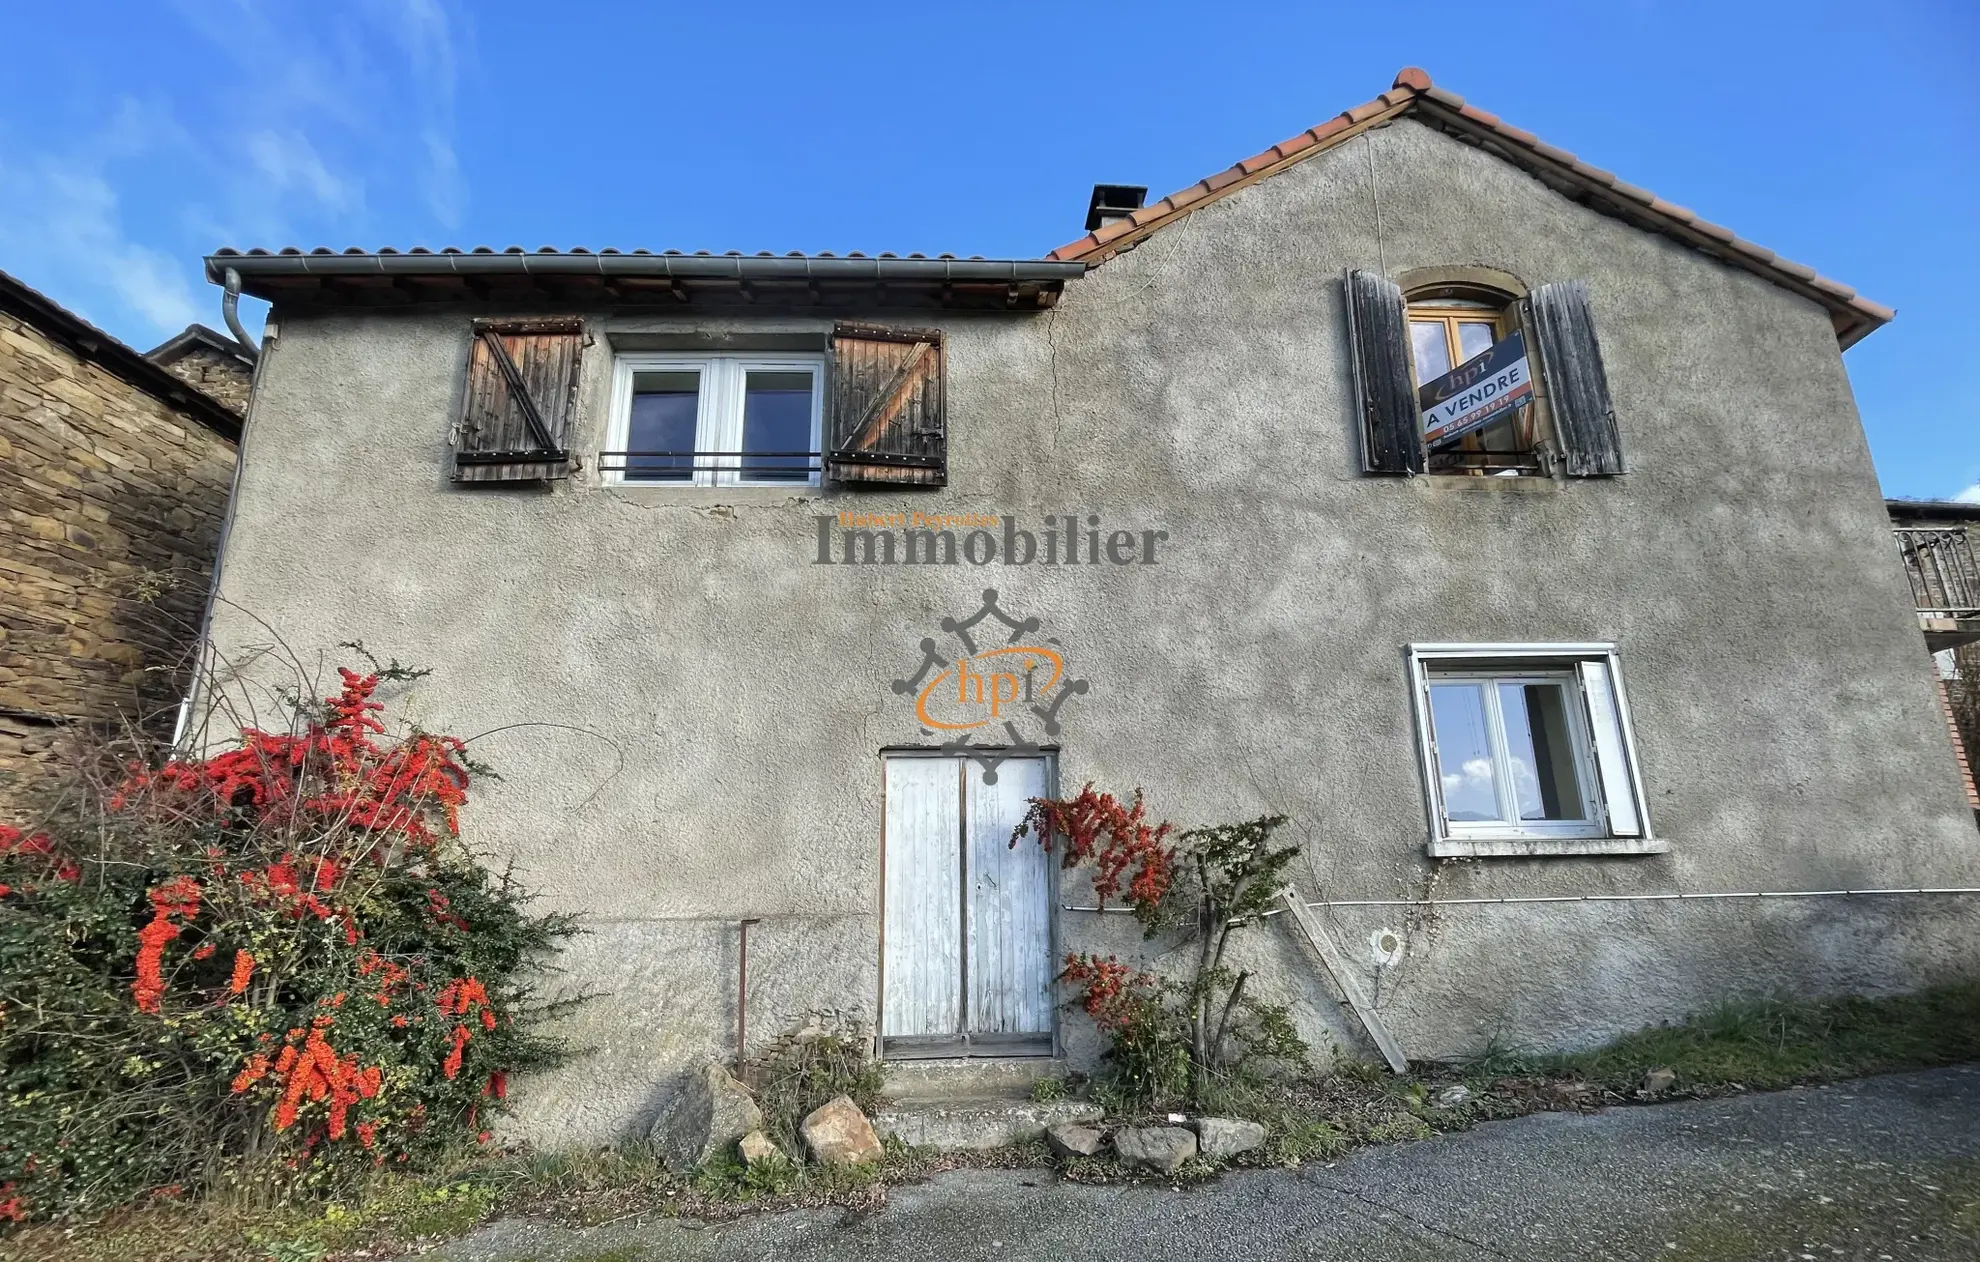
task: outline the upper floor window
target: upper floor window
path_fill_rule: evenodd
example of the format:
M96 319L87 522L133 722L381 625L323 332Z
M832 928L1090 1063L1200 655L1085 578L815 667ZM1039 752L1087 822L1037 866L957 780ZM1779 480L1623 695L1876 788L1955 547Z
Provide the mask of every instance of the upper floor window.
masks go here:
M608 481L706 486L815 484L820 480L823 361L822 356L708 357L627 354L616 359L612 414L600 468Z
M1550 447L1558 468L1570 477L1623 473L1620 441L1586 286L1577 280L1538 285L1518 300L1506 291L1471 281L1424 281L1406 295L1401 285L1377 273L1351 268L1344 281L1346 323L1365 470L1372 473L1520 474L1549 472L1542 455Z
M1421 414L1428 472L1507 476L1542 472L1535 449L1535 409L1531 366L1511 298L1482 290L1436 290L1411 298L1407 308L1412 370Z

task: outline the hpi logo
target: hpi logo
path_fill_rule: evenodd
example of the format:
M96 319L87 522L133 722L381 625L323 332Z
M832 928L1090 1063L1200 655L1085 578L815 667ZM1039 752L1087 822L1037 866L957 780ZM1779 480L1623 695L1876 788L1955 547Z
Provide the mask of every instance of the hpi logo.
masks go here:
M933 637L921 639L923 660L912 678L892 681L894 694L915 696L915 713L924 735L944 734L943 753L970 757L982 766L984 784L995 784L997 766L1009 757L1038 754L1041 746L1025 737L1018 723L1036 720L1045 739L1056 739L1062 730L1060 710L1070 698L1090 691L1086 679L1065 679L1066 664L1059 640L1035 638L1042 625L1037 617L1013 618L999 607L996 589L985 589L982 607L968 619L942 618L939 628L955 637L961 649L945 657ZM971 631L990 618L1010 631L1004 644L981 648ZM977 745L971 734L985 732L1005 738L998 746Z

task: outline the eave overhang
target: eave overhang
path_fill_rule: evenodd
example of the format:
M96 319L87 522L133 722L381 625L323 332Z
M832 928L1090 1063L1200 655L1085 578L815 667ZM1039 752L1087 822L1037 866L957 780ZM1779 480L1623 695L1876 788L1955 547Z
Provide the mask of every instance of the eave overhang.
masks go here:
M389 307L426 303L554 301L561 304L809 307L824 304L1019 310L1039 310L1055 305L1065 283L1088 270L1082 262L876 256L663 254L574 251L267 252L223 250L205 259L207 279L222 285L230 268L240 276L242 292L277 303L342 307Z

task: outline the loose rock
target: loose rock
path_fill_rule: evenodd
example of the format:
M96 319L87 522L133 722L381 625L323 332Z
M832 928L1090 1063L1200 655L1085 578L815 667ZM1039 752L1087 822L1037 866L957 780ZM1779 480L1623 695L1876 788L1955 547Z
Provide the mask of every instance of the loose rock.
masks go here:
M738 1142L738 1153L747 1167L756 1167L767 1164L777 1164L788 1160L783 1152L760 1130L752 1130Z
M1078 1123L1065 1122L1052 1125L1046 1129L1047 1144L1059 1155L1069 1157L1090 1157L1100 1152L1105 1143L1105 1133L1098 1128Z
M841 1095L821 1106L806 1117L801 1124L800 1132L814 1160L821 1164L844 1166L862 1164L879 1158L884 1152L872 1125L851 1098Z
M1460 1106L1470 1101L1473 1095L1467 1086L1460 1084L1446 1087L1436 1095L1435 1101L1438 1106L1445 1108L1452 1108Z
M1199 1118L1196 1127L1199 1149L1206 1158L1225 1158L1258 1147L1264 1143L1267 1132L1264 1126L1253 1121L1212 1117Z
M1650 1070L1644 1077L1639 1094L1646 1098L1653 1098L1666 1094L1675 1087L1677 1079L1675 1072L1667 1067L1661 1067Z
M1186 1128L1165 1127L1125 1127L1115 1132L1113 1142L1116 1153L1127 1163L1154 1169L1166 1174L1173 1173L1185 1162L1195 1155L1198 1147L1196 1134Z
M762 1125L761 1111L745 1087L720 1064L711 1064L691 1077L657 1119L651 1131L652 1141L670 1170L687 1174L719 1154L729 1151L741 1138Z

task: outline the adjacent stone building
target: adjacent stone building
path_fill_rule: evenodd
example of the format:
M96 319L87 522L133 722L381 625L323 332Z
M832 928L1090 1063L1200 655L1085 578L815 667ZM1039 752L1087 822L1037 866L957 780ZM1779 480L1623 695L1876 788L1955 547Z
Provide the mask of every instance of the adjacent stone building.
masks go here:
M256 356L233 339L195 322L175 337L146 353L146 358L197 388L238 415L244 416L252 386Z
M0 810L20 809L60 756L61 735L75 726L138 722L167 735L187 682L186 669L206 601L241 430L241 414L4 273L0 273Z

